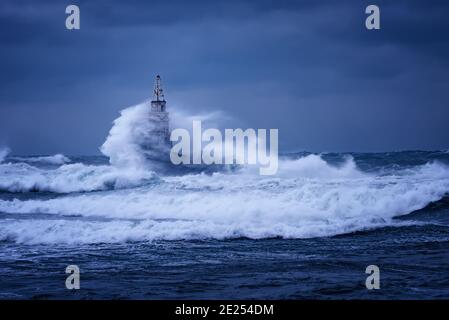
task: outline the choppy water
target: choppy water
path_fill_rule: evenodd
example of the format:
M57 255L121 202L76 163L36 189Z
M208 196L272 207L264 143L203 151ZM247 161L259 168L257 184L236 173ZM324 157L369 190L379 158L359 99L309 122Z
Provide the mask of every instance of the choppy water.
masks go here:
M0 167L0 298L323 298L449 298L449 155L448 151L418 152L365 154L291 154L282 156L277 176L261 176L252 168L217 169L161 168L110 166L106 157L16 157L4 155ZM81 268L81 290L75 292L65 289L65 266L75 264ZM368 291L365 287L365 267L371 264L379 265L381 272L381 291Z

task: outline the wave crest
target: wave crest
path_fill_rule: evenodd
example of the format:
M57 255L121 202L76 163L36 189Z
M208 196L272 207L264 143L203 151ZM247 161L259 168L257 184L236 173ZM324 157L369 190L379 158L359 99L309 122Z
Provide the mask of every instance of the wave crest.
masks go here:
M15 161L19 161L27 163L40 163L47 164L60 165L71 162L71 159L62 154L57 154L49 156L27 157L11 157L10 159Z
M13 192L47 192L62 193L85 192L129 188L140 186L155 180L157 176L154 172L145 170L144 171L135 169L121 170L111 166L102 166L86 165L79 163L63 165L53 170L42 169L23 163L14 164L10 163L0 165L0 191Z
M0 234L5 239L22 242L98 242L167 240L180 239L219 239L245 237L257 239L271 237L300 238L328 236L394 224L394 217L410 213L440 199L449 192L449 169L446 165L435 162L413 168L400 170L395 174L385 175L365 174L355 167L354 161L349 158L339 167L329 165L318 156L307 157L287 162L285 173L280 170L280 176L266 177L244 172L184 175L159 177L159 182L144 187L106 193L102 192L79 195L75 194L48 200L0 201L0 211L13 214L28 213L38 213L55 214L55 220L16 220L1 224ZM81 215L78 219L67 221L61 216L75 213ZM69 170L81 170L66 164ZM324 171L322 175L311 173ZM326 177L326 173L331 173L331 177ZM44 230L50 232L45 237Z

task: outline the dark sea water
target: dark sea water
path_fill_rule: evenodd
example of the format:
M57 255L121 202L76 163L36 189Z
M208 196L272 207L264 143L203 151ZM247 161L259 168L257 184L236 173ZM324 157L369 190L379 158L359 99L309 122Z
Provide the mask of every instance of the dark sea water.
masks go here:
M5 157L0 165L0 299L11 299L300 299L449 299L449 151L359 154L355 153L325 154L294 153L282 156L277 176L262 176L250 168L217 169L185 168L152 170L148 167L118 168L110 165L105 157ZM81 273L81 290L67 290L65 268L73 264L79 266ZM380 267L380 290L367 290L365 269L369 264Z

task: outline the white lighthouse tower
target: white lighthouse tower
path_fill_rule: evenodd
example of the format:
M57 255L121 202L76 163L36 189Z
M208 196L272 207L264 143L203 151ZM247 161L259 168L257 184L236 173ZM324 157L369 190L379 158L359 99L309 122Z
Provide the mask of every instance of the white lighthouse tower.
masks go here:
M157 75L155 81L154 89L153 94L153 99L151 102L151 106L150 119L155 125L154 131L152 131L152 134L159 137L162 142L169 143L169 138L170 134L169 129L169 115L166 109L166 102L164 96L163 90L161 84L161 79L160 75Z
M155 81L153 93L153 98L149 106L150 110L148 110L148 130L145 134L146 138L143 147L148 158L152 160L161 161L168 161L169 153L171 146L170 140L169 119L169 114L166 110L166 104L161 83L161 77L157 74Z
M161 84L161 79L160 75L157 75L155 81L153 95L153 99L151 102L151 111L154 112L165 112L166 102L164 97L163 90Z

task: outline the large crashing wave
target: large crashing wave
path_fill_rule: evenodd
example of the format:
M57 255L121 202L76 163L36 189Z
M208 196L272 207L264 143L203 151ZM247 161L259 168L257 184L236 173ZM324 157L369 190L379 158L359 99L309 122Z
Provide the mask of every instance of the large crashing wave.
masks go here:
M158 136L154 136L154 131L159 129L157 119L153 119L148 103L142 103L125 109L120 112L121 116L115 120L107 138L101 148L101 152L108 157L112 166L123 168L146 169L151 168L151 162L147 160L161 158L167 155L169 150L165 149Z
M12 157L11 160L22 161L18 163L8 163L0 165L0 191L15 192L49 192L60 193L85 192L129 188L147 184L158 177L152 170L151 162L148 160L150 153L160 152L161 148L144 148L152 138L151 134L155 124L150 121L150 109L146 102L138 105L122 110L120 117L115 120L107 138L100 150L110 159L110 165L88 165L80 163L66 164L70 159L61 154L44 157ZM35 163L47 163L61 166L56 169L44 169L29 165Z
M160 164L155 164L154 159L168 159L169 150L166 145L161 145L159 139L153 135L154 131L159 129L157 119L152 119L151 109L147 101L140 104L126 108L120 112L120 116L115 120L106 140L100 149L103 154L109 158L110 165L88 165L80 163L70 163L70 159L60 154L43 157L11 157L12 163L0 164L0 192L48 192L59 193L86 192L130 188L148 184L157 179L157 175L154 171L161 168ZM215 118L224 116L218 113L194 116L174 111L171 118L176 127L187 127L193 118L213 123ZM56 169L39 168L32 165L45 163L62 166ZM9 148L0 149L0 163L9 152Z

